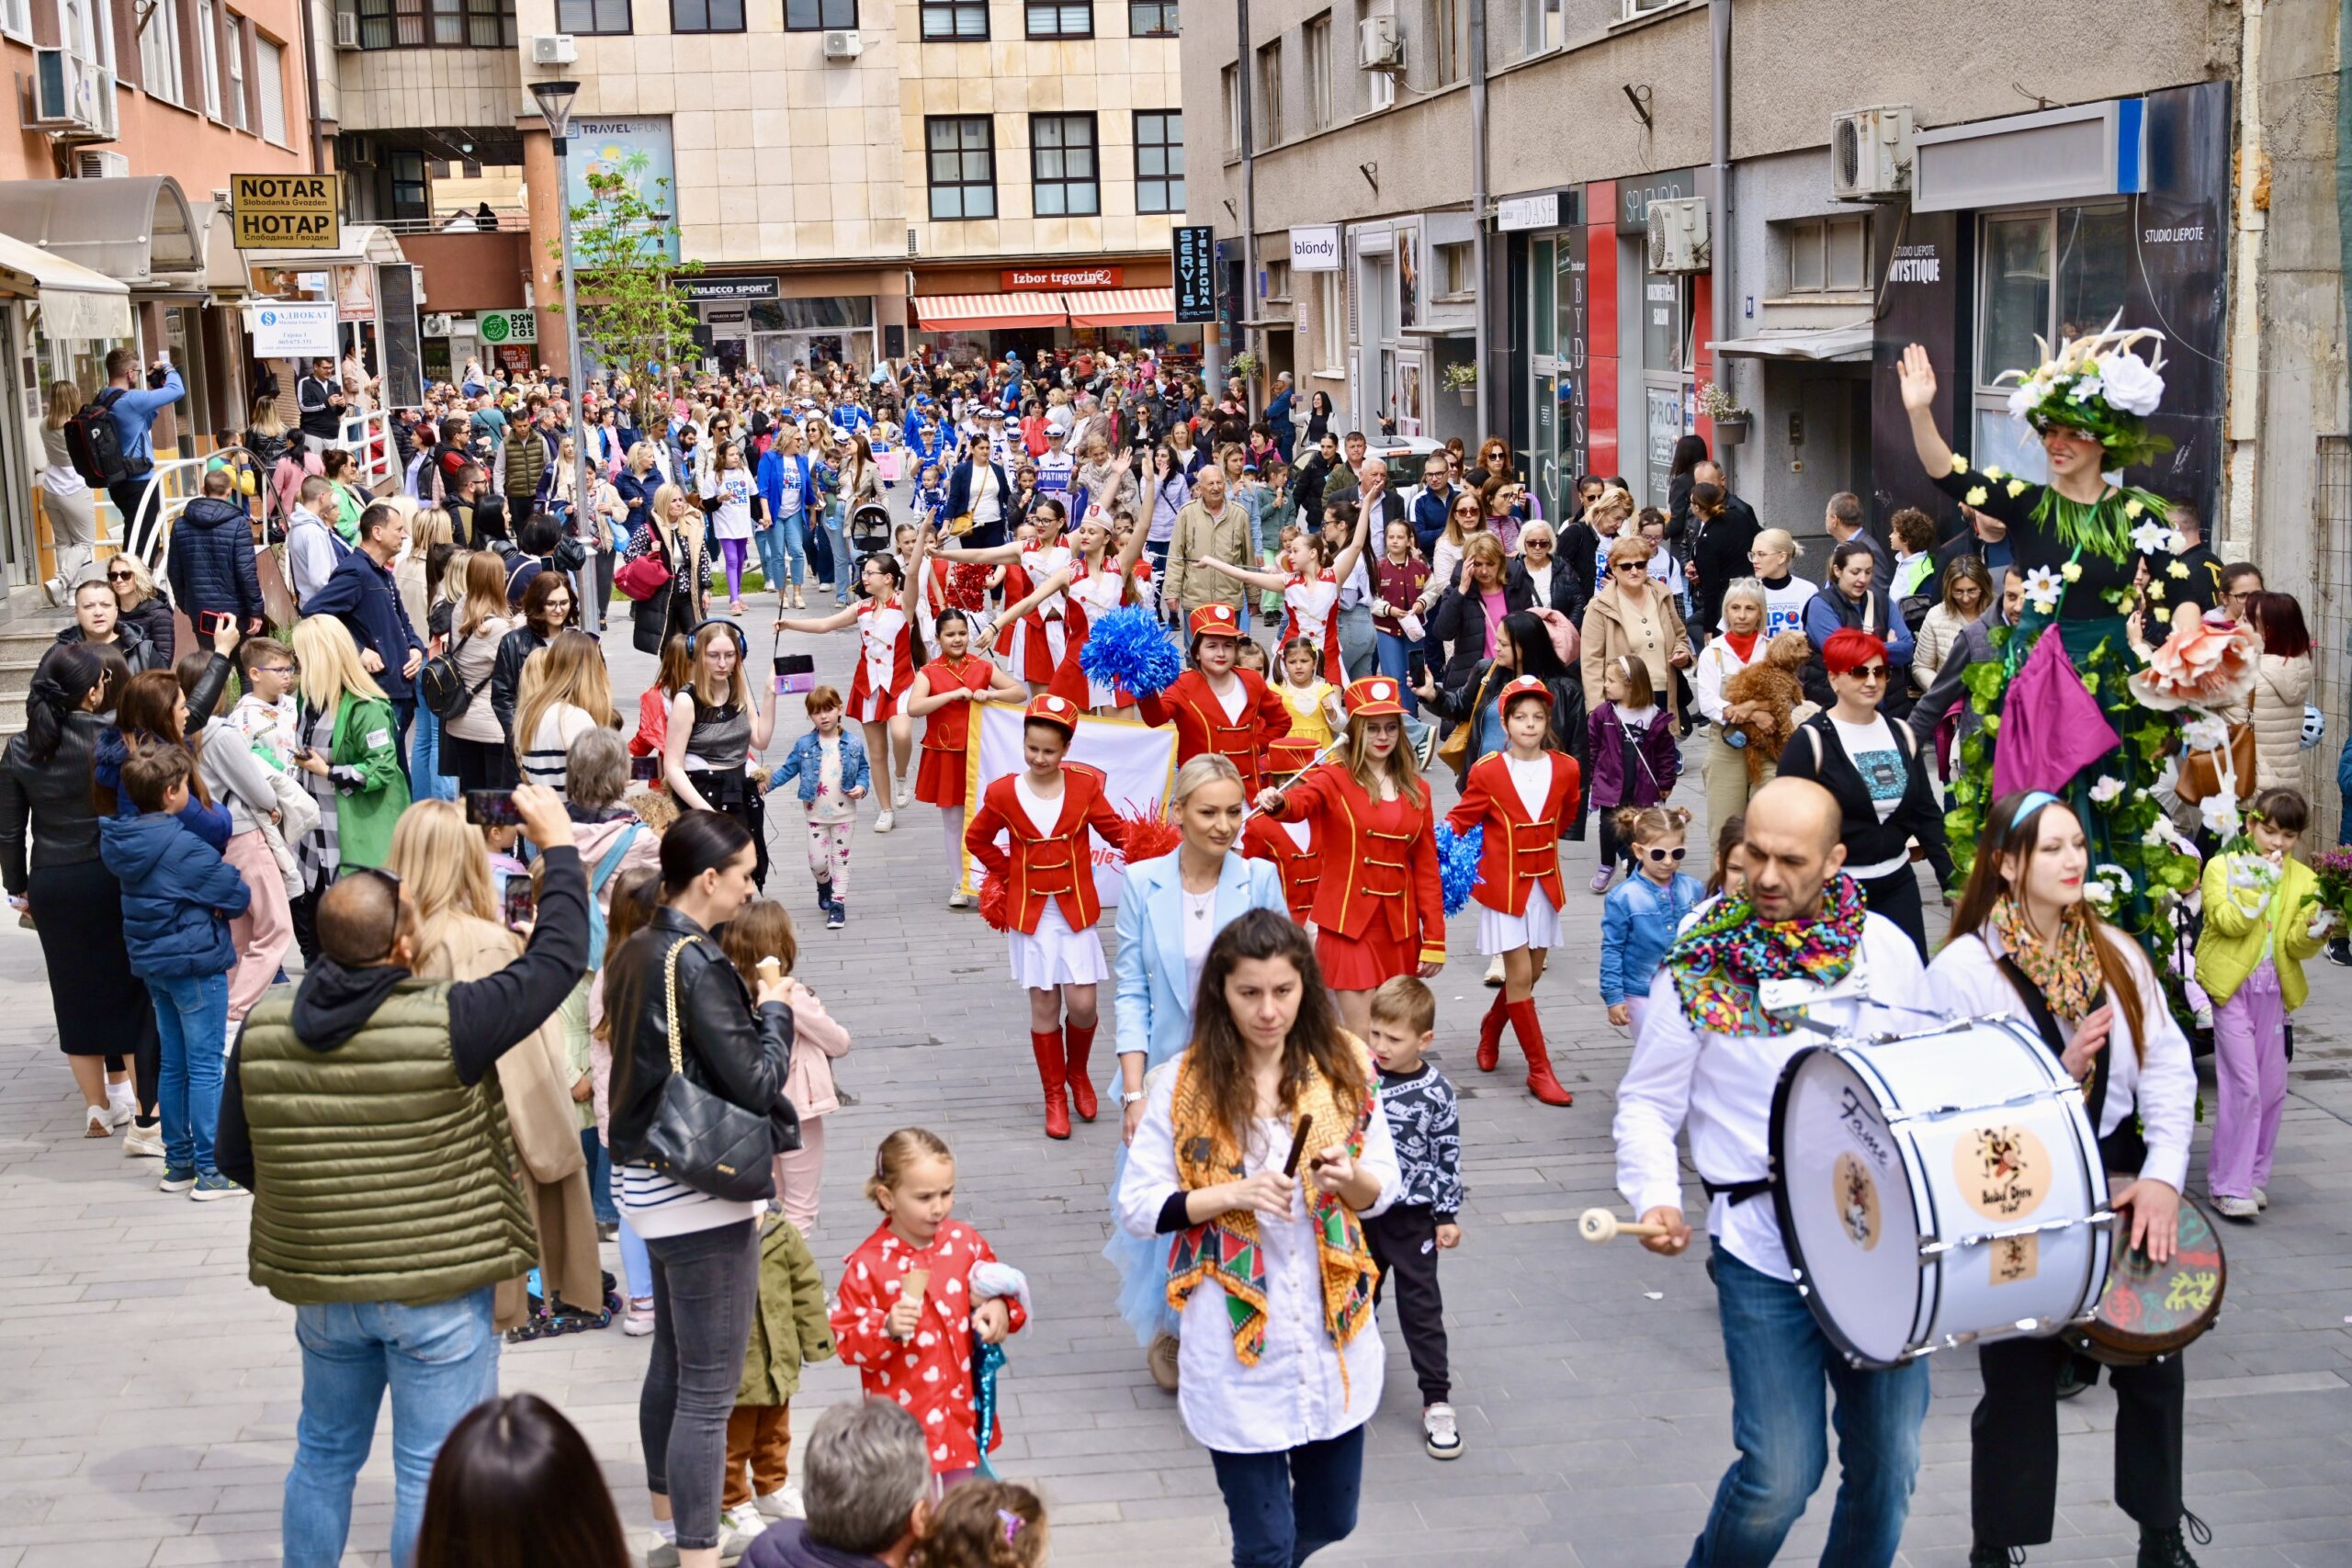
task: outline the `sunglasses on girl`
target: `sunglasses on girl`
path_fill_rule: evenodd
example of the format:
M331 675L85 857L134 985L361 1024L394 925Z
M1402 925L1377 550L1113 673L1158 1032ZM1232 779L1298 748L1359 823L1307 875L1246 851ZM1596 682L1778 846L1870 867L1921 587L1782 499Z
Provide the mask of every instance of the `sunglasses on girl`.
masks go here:
M1645 848L1644 853L1651 862L1659 863L1682 862L1688 854L1687 846L1669 849L1655 847Z

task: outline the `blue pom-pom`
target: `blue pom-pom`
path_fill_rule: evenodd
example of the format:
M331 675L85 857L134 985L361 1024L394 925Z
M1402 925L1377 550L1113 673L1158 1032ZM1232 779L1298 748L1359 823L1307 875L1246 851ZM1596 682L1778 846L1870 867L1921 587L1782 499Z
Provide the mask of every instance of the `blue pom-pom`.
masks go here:
M1479 865L1483 845L1483 827L1473 827L1466 834L1458 836L1442 820L1436 826L1435 846L1440 869L1444 915L1450 918L1456 914L1470 901L1471 893L1480 879Z
M1138 696L1156 695L1182 675L1184 662L1178 646L1146 608L1126 605L1089 622L1086 642L1080 655L1080 667L1091 681L1106 684L1114 682Z

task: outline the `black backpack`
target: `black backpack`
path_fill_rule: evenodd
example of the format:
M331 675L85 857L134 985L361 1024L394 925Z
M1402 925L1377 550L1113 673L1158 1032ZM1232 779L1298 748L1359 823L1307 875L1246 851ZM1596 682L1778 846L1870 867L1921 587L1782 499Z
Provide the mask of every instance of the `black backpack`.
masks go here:
M103 487L128 480L152 466L143 463L136 468L122 449L120 433L109 410L123 394L123 389L108 388L67 420L62 432L73 466L87 484Z

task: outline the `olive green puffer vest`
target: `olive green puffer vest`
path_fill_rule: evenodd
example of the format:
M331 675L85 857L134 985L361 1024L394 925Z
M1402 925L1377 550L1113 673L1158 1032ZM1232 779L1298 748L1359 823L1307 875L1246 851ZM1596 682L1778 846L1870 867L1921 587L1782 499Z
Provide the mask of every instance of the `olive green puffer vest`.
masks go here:
M513 1175L516 1158L495 1077L469 1087L460 1082L452 1061L447 982L409 978L395 985L368 1024L333 1052L317 1052L299 1042L291 1026L292 993L274 992L252 1011L241 1038L239 1073L256 1168L249 1268L250 1280L292 1305L368 1302L429 1304L524 1274L537 1265L537 1242L526 1199Z

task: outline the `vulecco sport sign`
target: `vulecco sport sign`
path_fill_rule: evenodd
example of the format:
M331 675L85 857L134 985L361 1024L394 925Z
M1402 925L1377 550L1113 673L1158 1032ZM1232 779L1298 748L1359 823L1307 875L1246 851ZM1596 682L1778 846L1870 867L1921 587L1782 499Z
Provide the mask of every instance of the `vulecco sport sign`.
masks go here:
M1341 266L1340 231L1335 226L1295 228L1289 231L1291 253L1290 264L1294 272L1339 271Z

